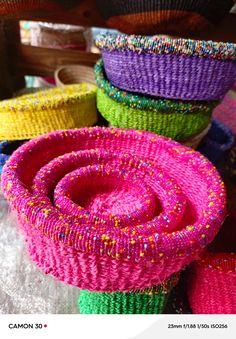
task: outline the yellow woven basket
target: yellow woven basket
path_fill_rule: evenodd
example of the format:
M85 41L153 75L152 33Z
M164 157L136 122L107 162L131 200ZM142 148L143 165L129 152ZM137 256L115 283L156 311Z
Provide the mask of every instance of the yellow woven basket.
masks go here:
M29 139L53 131L63 129L77 128L89 126L93 126L97 121L96 98L96 86L89 84L80 84L76 85L72 85L61 88L55 88L38 92L37 93L25 95L14 99L6 100L0 102L0 140L18 140Z

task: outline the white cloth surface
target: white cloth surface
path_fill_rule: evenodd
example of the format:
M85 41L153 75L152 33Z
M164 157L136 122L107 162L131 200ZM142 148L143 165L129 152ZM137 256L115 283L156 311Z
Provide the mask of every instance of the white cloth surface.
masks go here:
M0 193L0 314L68 314L79 313L76 306L77 301L79 294L79 289L75 287L64 284L54 279L53 277L44 275L31 261L26 249L23 237L17 229L17 223L14 217L10 214L8 205L6 201Z

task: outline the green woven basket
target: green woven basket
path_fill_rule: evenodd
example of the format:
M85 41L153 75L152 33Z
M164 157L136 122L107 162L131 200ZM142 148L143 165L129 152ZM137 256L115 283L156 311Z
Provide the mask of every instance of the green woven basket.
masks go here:
M121 292L113 292L109 293L101 292L91 292L84 290L80 292L80 297L78 301L78 304L81 314L159 314L163 313L169 296L172 289L178 282L179 278L179 274L175 274L168 280L162 284L158 286L146 289L139 291L123 293Z
M150 131L162 135L169 137L173 139L183 141L199 133L205 129L210 122L213 109L217 104L216 102L181 101L177 101L165 99L156 99L123 91L112 85L106 78L103 67L103 63L100 59L95 66L95 78L99 88L97 94L97 107L103 117L114 127L127 128Z

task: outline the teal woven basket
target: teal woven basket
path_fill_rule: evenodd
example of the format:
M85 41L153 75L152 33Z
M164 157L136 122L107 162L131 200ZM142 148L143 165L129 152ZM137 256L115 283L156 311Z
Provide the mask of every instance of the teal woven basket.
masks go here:
M184 141L202 132L209 124L211 120L212 111L218 102L179 101L164 99L156 99L123 91L112 85L107 79L103 67L103 63L100 59L95 66L95 78L99 88L97 94L97 107L101 114L112 126L122 128L128 128L153 132L157 134L163 135L179 141Z
M155 287L149 288L143 290L132 292L123 293L121 292L113 292L109 293L101 292L92 292L84 290L80 291L80 297L78 301L79 310L81 314L159 314L163 313L169 296L172 289L178 282L179 278L179 274L174 274L171 278L162 284Z

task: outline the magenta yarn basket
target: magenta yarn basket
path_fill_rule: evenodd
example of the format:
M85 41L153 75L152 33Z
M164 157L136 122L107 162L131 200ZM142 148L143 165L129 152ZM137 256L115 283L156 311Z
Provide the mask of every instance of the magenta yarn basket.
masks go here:
M157 36L151 37L131 35L122 35L109 34L105 35L99 35L96 40L96 45L101 49L104 66L107 77L113 85L124 90L165 98L189 100L220 100L232 86L236 78L236 44L219 42L184 39L161 38Z
M236 314L236 253L212 253L208 252L199 260L194 263L190 272L189 271L188 292L189 302L194 314Z
M208 160L197 152L169 139L151 133L138 131L97 127L54 132L27 142L14 153L4 168L2 176L2 189L11 207L17 214L27 242L29 252L33 260L46 274L50 274L62 281L92 291L128 291L158 285L198 257L207 244L212 241L224 220L225 212L225 194L224 185L217 171Z

